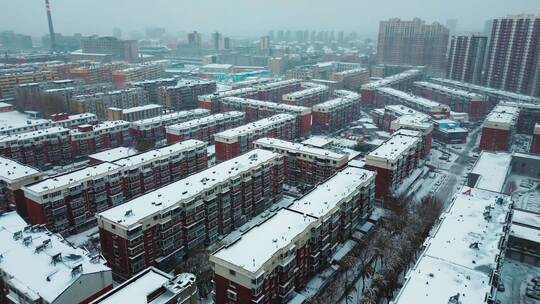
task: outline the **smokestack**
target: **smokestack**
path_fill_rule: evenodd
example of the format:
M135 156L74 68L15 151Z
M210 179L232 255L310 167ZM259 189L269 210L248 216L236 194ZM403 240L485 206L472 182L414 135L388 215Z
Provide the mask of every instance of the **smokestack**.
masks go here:
M56 51L56 43L54 30L51 13L50 5L49 0L45 0L46 10L47 11L48 23L50 37L51 51Z

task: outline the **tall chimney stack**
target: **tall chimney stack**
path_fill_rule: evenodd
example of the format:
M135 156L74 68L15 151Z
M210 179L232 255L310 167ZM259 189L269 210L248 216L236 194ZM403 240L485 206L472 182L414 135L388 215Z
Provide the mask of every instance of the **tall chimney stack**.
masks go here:
M49 0L45 0L46 10L47 11L48 23L50 37L51 51L56 51L56 43L54 30L51 13L50 5Z

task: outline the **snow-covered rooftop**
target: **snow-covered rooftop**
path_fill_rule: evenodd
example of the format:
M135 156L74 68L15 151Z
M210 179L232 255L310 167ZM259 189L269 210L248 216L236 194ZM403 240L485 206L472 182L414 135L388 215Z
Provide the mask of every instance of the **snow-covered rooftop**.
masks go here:
M60 236L51 233L43 228L25 229L27 225L15 211L0 215L0 242L2 249L2 257L0 261L0 269L7 274L3 278L8 279L7 283L16 287L19 291L35 301L41 298L48 303L53 303L68 288L74 284L79 284L79 280L83 275L92 273L109 272L110 281L110 269L104 265L104 261L98 257L93 258L83 249L70 247Z
M285 209L281 209L266 221L253 228L241 236L241 239L227 247L223 248L214 254L215 258L222 260L244 269L252 273L256 273L274 255L283 249L285 249L292 245L293 239L299 235L309 227L316 220L315 218Z
M418 144L419 138L401 135L392 136L392 137L377 148L369 153L367 157L370 158L375 158L387 160L394 161L403 156L403 154L410 150L412 148Z
M68 136L70 130L66 128L60 127L50 127L52 128L43 129L35 131L17 134L10 135L0 138L0 143L5 143L21 141L32 140L37 140L47 138L52 138L49 136L59 135L63 135Z
M510 235L517 238L528 240L535 243L540 243L540 232L537 228L533 228L519 225L513 224L510 229Z
M82 184L87 180L99 178L110 173L116 172L120 166L110 163L102 163L94 166L88 167L62 175L49 178L25 187L25 191L31 192L39 196L40 194L58 189L59 190L64 189L69 186L74 186Z
M258 100L245 98L235 97L228 97L222 99L222 103L248 105L253 107L270 109L275 110L281 112L286 112L297 113L295 114L310 112L311 110L310 108L302 106L292 105L285 104Z
M236 111L228 111L230 112L219 113L190 120L186 121L176 124L170 125L166 127L167 132L179 132L190 129L194 127L199 127L203 126L205 127L209 125L218 124L228 121L232 119L241 119L245 116L244 112Z
M0 156L0 179L9 183L13 182L19 179L33 176L37 176L41 173L36 169L27 165L22 164L14 160Z
M347 159L347 155L339 153L333 152L329 150L313 147L299 143L296 143L279 139L273 138L261 138L253 142L256 147L263 147L274 148L282 150L290 151L292 153L298 153L305 154L319 158L323 158L330 159L337 161Z
M200 117L210 115L210 110L197 108L197 109L175 112L154 117L135 121L131 122L131 126L140 127L148 125L167 125L171 123L175 123L183 121L190 119L194 117Z
M470 99L478 100L482 100L485 99L483 95L460 89L452 87L445 86L438 84L428 82L420 81L416 81L418 82L414 82L414 85L425 88L429 88L438 91Z
M139 152L136 149L127 147L119 147L107 150L93 154L89 155L89 158L97 160L104 162L113 162L117 160L131 156L135 155Z
M197 96L199 101L213 102L222 98L229 97L242 96L246 96L255 94L259 91L258 90L257 88L250 87L246 88L243 88L231 90L224 91L220 91L215 93L204 95Z
M416 69L411 69L398 74L397 74L378 80L374 82L369 83L362 86L362 89L376 89L381 87L390 86L399 81L413 77L420 74L423 71Z
M387 87L378 88L378 91L383 93L397 98L408 104L416 105L428 111L445 111L443 110L449 111L449 107L440 103L409 93L395 89Z
M138 112L162 108L162 106L157 104L146 104L148 105L136 106L138 107L133 107L126 109L110 108L108 109L114 109L121 110L123 114L126 114Z
M288 209L296 211L302 214L306 214L317 218L326 217L330 215L336 206L337 206L353 194L358 192L360 188L368 185L369 181L373 180L375 176L374 172L355 167L347 167L339 172L307 194L293 203Z
M530 212L518 209L514 209L513 212L512 219L512 223L515 224L524 226L535 227L538 229L540 228L540 214L534 212Z
M302 144L308 145L310 146L317 147L321 148L333 142L333 139L328 137L320 136L313 136L309 138L303 141L302 140Z
M216 140L219 136L219 138L234 138L246 135L250 133L257 132L262 130L280 125L288 121L295 121L295 115L287 114L283 113L281 114L277 114L270 117L266 118L253 122L215 134Z
M508 153L502 152L496 153L483 151L471 171L471 173L479 175L478 179L475 186L477 188L497 192L502 192L508 174L510 170L512 155Z
M127 168L139 166L142 164L150 162L154 162L170 156L179 152L191 150L198 148L206 148L206 143L198 140L192 139L188 140L182 141L162 148L156 149L132 156L115 161L114 164Z
M165 186L101 213L98 216L113 222L118 226L128 227L135 224L140 220L169 209L173 207L192 203L192 199L206 190L214 187L228 180L233 177L241 175L255 167L279 157L279 154L264 150L259 149L255 149L237 157L221 163L198 173L189 176L183 179Z
M0 112L0 134L20 133L21 132L33 130L40 128L44 128L52 126L52 121L45 119L33 119L27 114L16 111L11 111L7 112Z
M325 85L312 83L313 84L309 84L308 88L298 91L286 94L285 93L282 97L283 100L294 101L299 99L311 97L311 96L320 94L327 93L329 92L329 88Z

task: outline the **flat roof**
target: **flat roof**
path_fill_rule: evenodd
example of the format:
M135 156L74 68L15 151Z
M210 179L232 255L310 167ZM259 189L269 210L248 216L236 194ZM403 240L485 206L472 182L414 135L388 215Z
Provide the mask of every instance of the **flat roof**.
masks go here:
M278 111L300 113L309 112L312 110L308 107L278 103L258 100L246 98L236 97L227 97L222 99L222 103L232 103L236 104L249 105L257 107L262 107L270 109L274 109Z
M184 203L189 203L192 198L197 195L203 193L205 189L210 189L253 168L280 156L279 154L260 149L255 149L237 157L220 163L203 171L189 176L185 178L138 197L118 206L100 213L98 216L109 220L121 226L128 227L135 224L144 218Z
M41 172L36 169L27 165L22 164L14 160L0 156L0 179L8 182L12 182L19 179L31 176L37 175Z
M531 228L540 229L540 214L534 212L524 211L526 210L513 209L512 223L515 224L527 226L530 226Z
M44 137L50 135L66 132L66 137L69 132L71 130L63 127L49 127L51 128L42 129L34 131L17 134L10 135L0 138L0 142L4 142L19 141L37 138Z
M121 109L113 107L109 108L110 109L117 109L121 110L123 114L125 114L142 111L162 108L162 106L157 104L149 104L141 106L140 106L128 108L129 109Z
M73 284L77 284L80 277L86 274L104 272L110 272L109 268L104 265L104 260L93 260L85 250L71 247L63 238L44 229L24 229L27 225L16 212L8 212L0 216L0 244L2 244L2 260L0 267L7 275L8 282L16 287L21 292L25 293L30 299L35 300L42 298L49 303L53 303L63 292ZM82 268L79 273L71 271L79 264ZM30 241L29 246L23 245L23 240L28 237ZM52 257L59 253L58 262L53 262ZM14 234L20 230L20 238L15 238ZM36 251L44 242L49 244ZM105 279L102 284L106 283Z
M260 138L253 143L269 147L273 147L293 152L294 153L302 153L310 155L317 157L328 158L338 161L344 159L348 159L346 154L337 153L329 150L313 147L299 143L296 143L279 139L273 138L264 138Z
M320 136L313 136L301 142L303 144L320 148L332 143L333 141L333 139L328 137Z
M537 229L519 225L513 224L512 225L510 229L510 235L514 237L531 241L536 243L540 243L540 231Z
M413 83L415 85L428 88L429 88L454 95L474 99L472 98L479 99L483 99L484 97L483 95L460 89L446 86L429 82L422 81L418 81Z
M479 175L479 177L475 187L481 189L497 192L503 192L503 188L511 165L512 155L504 152L498 152L500 153L483 151L478 159L470 173Z
M417 69L410 69L403 72L378 80L374 82L369 83L362 86L362 89L376 89L382 87L391 85L396 82L406 79L412 76L417 75L421 73L421 70Z
M135 155L139 153L136 149L127 147L119 147L107 150L97 153L92 154L87 157L104 162L113 162L120 159Z
M348 197L358 190L358 188L363 186L367 181L372 180L375 176L374 172L355 167L347 167L339 172L307 194L290 205L288 209L317 218L325 217L344 199Z
M219 133L215 134L215 138L220 137L232 138L248 134L254 132L276 125L280 124L287 121L295 120L296 116L291 114L281 113L282 114L277 114L270 117L266 118L253 122L234 128L223 131Z
M152 150L142 153L124 158L118 160L113 163L123 167L130 167L137 166L144 163L156 161L164 157L168 157L172 154L183 151L188 150L194 149L198 147L204 148L206 147L206 143L202 141L193 139L189 139L184 141L178 142L168 146L157 149Z
M227 112L224 112L198 118L167 126L167 131L171 130L174 131L188 129L195 126L205 125L213 123L219 123L227 120L231 118L242 118L245 116L245 112L236 111L231 111Z
M434 108L449 108L448 106L432 100L425 98L409 93L388 87L378 88L378 91L382 92L389 95L393 96L411 103L416 104L429 109Z
M210 110L198 108L197 109L181 111L165 114L150 118L138 120L131 122L131 125L136 126L151 124L165 124L169 121L173 121L181 119L189 119L194 116L203 116L210 115Z
M418 138L409 136L399 135L393 136L377 148L369 153L368 156L378 158L386 159L391 160L395 160L402 156L403 153L418 143Z
M221 249L212 256L244 269L252 273L256 273L273 255L290 245L293 239L307 229L309 225L316 221L315 218L285 209L281 209L267 220L243 234L239 240L226 247Z

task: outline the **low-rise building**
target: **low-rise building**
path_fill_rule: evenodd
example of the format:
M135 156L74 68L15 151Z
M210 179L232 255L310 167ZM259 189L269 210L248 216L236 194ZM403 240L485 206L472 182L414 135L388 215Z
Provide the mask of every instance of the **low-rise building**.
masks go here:
M438 102L448 105L454 112L466 112L472 120L483 119L490 107L488 105L487 97L483 95L452 87L442 85L429 82L414 82L414 91L416 95Z
M291 140L297 137L296 124L296 117L289 114L278 114L273 116L266 118L238 127L226 130L214 135L216 158L219 161L230 159L246 152L253 148L253 141L259 138L268 137L287 140Z
M99 214L98 221L102 251L114 273L120 277L127 278L152 265L156 265L163 269L172 267L190 250L198 246L215 243L221 235L226 235L233 229L242 225L249 219L266 209L281 198L283 178L283 160L281 155L268 151L257 149L163 187Z
M420 137L395 134L388 140L367 155L365 162L365 168L377 172L376 183L376 194L377 198L390 196L397 188L405 178L411 174L413 170L417 168L419 159L423 149Z
M104 265L104 259L99 255L92 255L82 248L74 248L60 236L52 233L42 226L29 226L16 212L9 212L0 216L0 242L2 246L2 252L0 266L0 303L22 303L35 304L48 303L52 304L69 303L88 303L111 289L113 284L111 269Z
M190 110L170 113L150 118L134 121L130 123L130 134L133 138L140 139L150 139L161 140L166 138L166 127L172 125L204 117L210 115L210 111L206 109L193 109L195 110Z
M450 112L450 107L446 105L421 97L395 89L388 87L383 87L376 90L375 97L375 104L378 106L383 106L393 104L404 105L428 115L440 117L447 117Z
M304 186L313 187L326 179L347 165L349 159L347 154L338 153L325 149L311 147L300 143L296 143L279 139L271 138L261 138L253 142L255 148L269 150L283 155L285 162L286 184L292 186Z
M438 141L445 144L461 144L466 143L467 138L469 133L468 129L462 127L458 121L447 119L443 119L439 120L434 120L434 127L433 138Z
M155 117L163 114L163 108L161 105L153 104L144 105L125 109L122 108L112 107L107 108L107 114L108 120L114 121L115 120L122 120L131 122L133 121Z
M90 112L96 114L98 118L103 120L108 118L108 108L112 107L114 108L127 109L147 105L149 102L149 96L147 92L140 88L127 88L127 89L90 94L74 96L71 101L74 111L79 113L86 112Z
M21 216L26 216L26 211L23 192L22 192L21 187L38 181L45 175L41 171L8 158L0 157L0 214L6 211L16 209Z
M129 134L129 122L120 120L114 121L105 121L96 125L84 124L86 125L80 125L75 129L70 131L70 138L73 157L85 156L96 152L112 148L129 145L131 142L131 138Z
M304 82L302 85L303 90L297 91L283 95L281 102L286 104L293 105L311 107L322 102L327 101L330 96L330 91L327 86L313 83L308 83Z
M188 139L196 139L208 142L213 142L214 140L213 135L222 131L237 127L245 122L245 115L243 112L235 111L230 111L228 112L220 113L199 118L172 125L166 127L166 135L168 144Z
M312 122L312 110L308 107L298 106L260 100L236 97L227 97L220 100L221 111L241 111L245 113L246 118L246 122L251 122L278 114L284 113L296 115L297 125L297 131L299 132L299 136L304 136L310 133Z
M170 109L179 110L185 110L197 108L198 96L214 93L217 87L215 81L197 80L186 80L178 82L175 86L163 86L158 89L158 99L157 103Z
M482 130L479 147L481 150L498 151L507 151L510 147L513 133L514 135L519 113L519 108L510 106L503 106L499 105L494 108L487 116L482 126Z
M94 125L98 124L98 119L96 115L92 113L85 113L70 115L67 113L59 113L55 114L51 114L50 118L55 126L67 128L74 128L78 126L87 124Z
M375 97L377 89L384 87L389 87L397 89L408 89L413 82L421 79L424 73L422 69L413 68L381 79L376 81L365 84L361 88L362 104L369 106L377 106L376 103Z
M163 304L198 304L199 298L195 275L188 273L181 273L175 276L162 271L153 267L149 267L90 303L93 304L142 303Z
M357 119L359 112L359 107L360 95L351 91L341 90L336 90L335 92L336 98L314 105L312 109L313 111L313 129L322 132L334 132L346 126L351 122Z
M287 207L278 211L264 222L242 233L240 239L223 247L210 257L214 271L214 299L217 304L234 303L287 303L292 297L293 290L300 290L306 286L307 281L328 265L338 245L349 237L354 229L368 218L372 207L374 192L375 173L355 167L347 167L303 197L297 200Z
M341 83L341 85L344 89L359 92L363 84L368 83L369 79L369 71L364 68L355 68L357 69L352 69L339 72L335 72L330 76L330 80L337 81Z
M128 85L135 87L140 88L147 92L150 103L160 103L158 102L160 88L163 87L173 86L177 85L178 81L176 78L159 78L157 79L146 80L140 81L132 82Z

